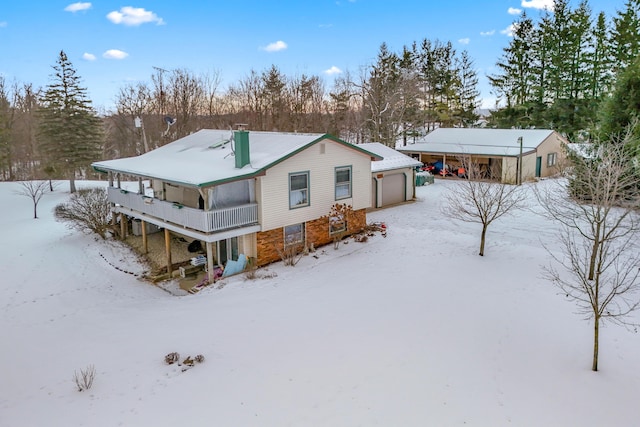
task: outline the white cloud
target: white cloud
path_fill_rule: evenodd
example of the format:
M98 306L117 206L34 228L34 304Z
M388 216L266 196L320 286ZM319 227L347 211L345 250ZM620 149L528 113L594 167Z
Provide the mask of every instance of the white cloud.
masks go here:
M503 30L500 31L500 33L508 36L511 37L513 36L515 30L515 26L516 25L512 24L511 25Z
M106 59L115 59L119 60L124 59L129 55L125 52L117 49L111 49L106 51L105 51L102 56Z
M268 52L275 52L287 49L287 47L288 47L286 43L282 41L277 41L269 44L265 47L262 49Z
M521 6L525 8L542 9L553 10L554 6L554 0L522 0L521 2Z
M83 11L90 9L93 5L89 2L77 2L75 3L69 4L69 5L65 7L64 11L70 12L74 12Z
M335 66L333 66L323 72L328 75L334 75L341 74L342 72L342 70Z
M158 25L163 25L164 23L163 19L159 17L154 13L143 8L136 8L127 6L121 8L120 11L113 11L107 14L107 19L116 24L123 24L129 26L137 26L146 23L154 22Z
M483 36L490 36L495 34L495 30L489 30L491 31L480 32L480 35Z
M508 10L508 14L513 15L520 15L522 11L521 9L517 8L509 7Z
M5 21L0 21L0 28L7 27L8 23Z
M94 61L96 60L96 56L94 54L88 53L85 52L82 56L83 59L89 61Z
M467 45L470 43L470 39L468 38L461 38L463 39L459 39L458 41L460 44Z

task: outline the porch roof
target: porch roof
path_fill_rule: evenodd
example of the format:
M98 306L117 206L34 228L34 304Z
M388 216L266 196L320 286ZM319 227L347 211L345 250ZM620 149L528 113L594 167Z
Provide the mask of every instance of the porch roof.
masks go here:
M522 137L523 141L522 154L528 154L535 151L539 145L555 132L548 129L501 129L467 128L438 128L414 143L398 149L402 152L410 152L485 156L500 157L517 157L520 153L520 145L517 138Z
M233 130L220 130L204 129L139 156L95 162L91 165L100 172L117 172L140 177L156 179L187 186L202 187L263 175L267 169L320 141L327 140L342 144L376 160L379 156L327 134L313 133L290 133L250 131L249 136L250 163L241 168L235 168Z

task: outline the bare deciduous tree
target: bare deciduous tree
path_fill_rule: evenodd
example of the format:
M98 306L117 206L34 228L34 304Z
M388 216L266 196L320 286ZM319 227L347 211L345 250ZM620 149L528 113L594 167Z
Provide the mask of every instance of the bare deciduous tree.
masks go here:
M52 191L55 186L50 182L44 181L21 181L20 184L21 188L15 191L15 194L24 196L28 197L32 200L33 204L33 209L34 219L38 219L37 212L37 207L39 202L42 198L49 190Z
M480 223L482 226L479 255L484 256L485 243L487 230L490 224L501 217L523 207L525 198L521 187L499 182L483 180L479 165L468 156L461 156L459 160L467 175L467 179L460 181L458 185L452 187L451 191L446 195L445 214L459 220L469 222Z
M585 157L577 157L574 162L574 175L570 178L569 193L562 180L537 191L537 196L547 215L560 223L560 255L549 251L554 263L545 269L547 277L571 300L575 301L581 313L594 322L592 371L598 371L599 335L600 324L605 320L624 325L634 325L627 316L640 307L640 255L636 242L637 235L640 225L637 214L638 190L640 183L625 149L630 133L620 141L600 144L596 151ZM566 274L561 274L558 267Z

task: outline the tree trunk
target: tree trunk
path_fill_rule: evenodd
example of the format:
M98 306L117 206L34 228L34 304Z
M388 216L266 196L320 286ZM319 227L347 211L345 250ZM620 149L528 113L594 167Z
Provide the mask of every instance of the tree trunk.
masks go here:
M595 235L595 239L593 243L590 259L588 277L589 280L594 280L596 259L598 254L598 250L600 245L600 225L598 222L596 229Z
M34 199L34 207L33 205L34 211L34 219L35 219L39 218L37 216L37 201L36 203Z
M488 226L483 224L483 226L481 236L480 248L479 255L482 256L484 255L485 240L487 228L487 227Z
M593 353L592 370L594 371L598 371L598 361L599 339L599 324L600 318L596 314L594 321L594 340Z
M72 175L69 179L70 187L70 193L74 193L76 192L75 177L73 176Z

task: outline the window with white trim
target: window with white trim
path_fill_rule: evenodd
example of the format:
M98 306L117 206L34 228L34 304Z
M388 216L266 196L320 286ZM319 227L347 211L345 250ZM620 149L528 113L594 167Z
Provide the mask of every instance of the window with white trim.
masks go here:
M335 170L335 200L338 200L352 197L352 169L350 165L345 167L337 167Z
M557 160L557 153L553 152L555 153L549 153L547 156L547 167L551 167L555 165Z
M298 244L304 243L304 238L305 240L304 233L305 229L304 227L304 223L300 223L296 224L290 225L284 227L284 242L285 246L293 245Z
M290 208L296 208L310 205L309 204L309 172L304 172L300 173L293 173L289 174L289 190Z

